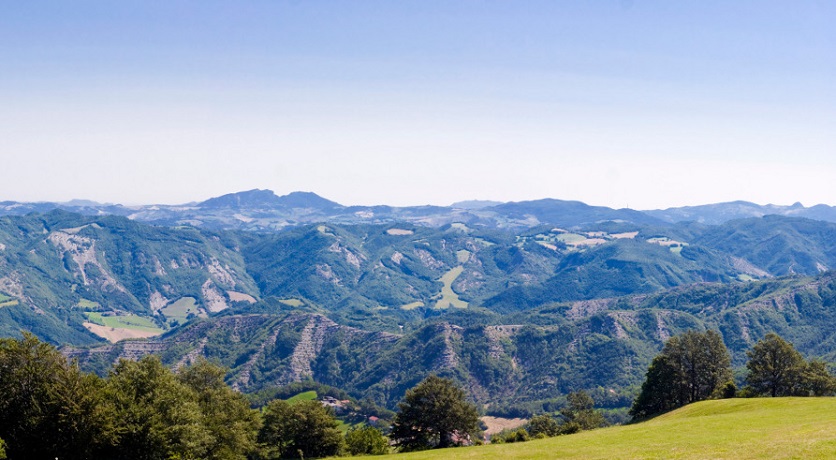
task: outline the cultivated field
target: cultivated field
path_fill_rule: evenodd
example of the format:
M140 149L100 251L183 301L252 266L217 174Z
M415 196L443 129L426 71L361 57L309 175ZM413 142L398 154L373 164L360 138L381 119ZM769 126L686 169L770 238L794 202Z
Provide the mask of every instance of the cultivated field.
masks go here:
M93 312L85 313L89 321L83 323L84 327L97 335L106 339L111 342L116 342L124 339L133 338L146 338L156 336L165 332L149 319L133 315L120 315L106 316L101 313Z
M95 334L113 343L126 339L139 338L150 338L162 334L163 330L152 331L118 328L104 326L84 321L83 326Z
M437 301L435 308L441 309L450 307L459 308L467 308L468 304L467 302L461 300L457 294L452 289L452 284L464 270L464 266L457 266L446 273L439 279L444 285L441 292L441 299Z
M435 459L723 459L836 459L836 398L826 398L768 398L719 400L696 403L643 423L596 430L577 434L521 443L438 450L388 456L377 458L406 460Z

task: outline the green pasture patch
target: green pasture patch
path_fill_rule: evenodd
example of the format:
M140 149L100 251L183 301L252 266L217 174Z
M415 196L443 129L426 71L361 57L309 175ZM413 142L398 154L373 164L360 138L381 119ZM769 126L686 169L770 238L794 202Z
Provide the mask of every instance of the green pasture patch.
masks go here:
M462 250L458 250L456 254L458 263L465 263L469 261L470 260L471 252L467 250L463 249Z
M456 222L451 224L451 228L466 233L470 231L469 227L466 224L458 222Z
M422 307L423 307L425 303L418 301L400 306L399 308L403 310L411 310Z
M19 301L13 297L5 294L0 293L0 308L4 307L8 307L15 306L19 304Z
M304 304L301 300L292 298L287 298L289 299L279 299L278 301L283 304L292 307L297 308L303 306Z
M183 323L188 320L188 315L191 314L198 315L198 309L196 303L196 299L192 297L183 297L174 302L171 303L160 310L166 318L178 320L178 322Z
M317 392L313 390L297 394L287 399L286 401L291 404L297 403L303 401L307 401L316 400L318 396Z
M86 310L90 310L95 311L100 309L101 305L97 302L81 298L76 305L79 309Z
M460 265L450 270L439 279L444 285L441 292L441 298L436 302L435 309L441 309L450 307L459 308L467 308L468 304L467 302L461 300L458 295L453 291L452 286L453 282L460 276L464 269L464 267Z
M117 329L128 329L152 332L164 332L154 322L147 318L131 314L129 315L106 315L96 312L86 312L85 315L90 323Z
M367 424L364 422L353 423L349 423L341 419L337 419L338 424L336 428L341 431L344 435L350 430L354 428L361 428Z

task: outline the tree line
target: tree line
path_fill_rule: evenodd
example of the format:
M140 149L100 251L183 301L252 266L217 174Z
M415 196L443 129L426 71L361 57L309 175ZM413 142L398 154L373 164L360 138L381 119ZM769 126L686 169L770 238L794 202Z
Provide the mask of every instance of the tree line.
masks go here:
M41 342L29 333L21 339L0 338L0 459L135 459L139 460L176 459L244 459L257 460L379 454L390 452L392 445L403 451L468 444L481 436L476 407L467 401L465 393L450 380L432 375L407 392L395 416L390 439L374 426L361 426L342 433L332 410L318 401L289 402L275 398L260 409L252 409L247 399L224 383L225 369L203 360L174 372L152 355L136 361L120 360L105 378L83 372L51 345Z
M634 421L644 419L698 401L717 398L767 396L823 396L836 394L836 377L831 375L825 362L817 359L807 360L788 342L775 333L768 333L747 352L747 373L744 388L738 391L733 378L730 357L719 332L709 330L704 332L689 331L679 336L671 337L665 344L660 354L655 357L649 367L639 394L633 403L630 413Z

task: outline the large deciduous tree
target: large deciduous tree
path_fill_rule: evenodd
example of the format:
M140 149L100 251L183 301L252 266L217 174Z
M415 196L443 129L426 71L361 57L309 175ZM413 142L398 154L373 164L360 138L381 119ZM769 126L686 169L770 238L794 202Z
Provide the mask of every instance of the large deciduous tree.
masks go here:
M756 394L768 394L772 397L798 395L802 395L802 375L805 365L804 357L795 349L793 345L774 333L769 333L757 343L747 353L748 360L747 365L748 373L746 381L750 389Z
M455 385L452 380L430 375L416 386L408 391L403 399L398 405L399 410L395 418L391 436L403 451L450 447L463 444L470 441L479 432L478 413L475 406L467 401L464 391Z
M203 415L192 390L177 379L173 373L154 356L146 356L136 362L121 360L110 373L106 387L107 397L115 407L120 439L117 451L112 453L112 458L146 459L150 460L174 458L206 458L211 440L211 433L203 423Z
M267 405L264 415L263 425L259 434L259 440L263 446L263 456L269 459L288 458L305 458L334 456L340 453L345 443L342 434L337 428L338 424L331 410L325 407L318 401L303 401L292 404L282 400L274 400Z
M592 397L584 391L571 392L567 396L567 405L560 412L566 422L561 426L561 432L566 433L593 429L605 426L607 423L603 415L598 411L594 410L594 401Z
M260 425L258 413L250 408L246 398L225 384L223 379L227 371L222 367L214 365L201 358L194 364L180 370L177 379L193 391L203 415L203 423L210 435L206 456L206 460L228 460L237 459L244 460L257 449L257 435Z
M806 361L793 345L774 333L769 333L757 343L747 353L749 360L747 364L748 374L746 380L750 390L756 395L769 395L773 397L786 396L819 396L830 395L836 392L836 379L829 373L826 363L816 360Z
M732 379L729 354L719 333L715 331L710 330L705 332L689 331L679 336L671 337L665 344L661 353L655 357L649 368L640 393L634 402L630 412L633 419L640 419L680 407L690 403L721 395L724 385Z

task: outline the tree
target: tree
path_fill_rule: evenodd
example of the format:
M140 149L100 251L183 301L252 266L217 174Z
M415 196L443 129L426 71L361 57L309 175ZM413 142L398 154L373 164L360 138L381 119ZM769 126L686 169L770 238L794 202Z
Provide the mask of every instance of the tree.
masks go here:
M389 449L389 444L388 440L381 431L374 427L368 426L352 429L346 434L345 438L346 448L349 454L354 455L380 455L388 453Z
M84 374L72 364L51 345L41 342L33 335L25 333L23 339L0 339L0 421L0 435L7 443L5 451L13 458L93 458L98 451L115 442L112 408L103 400L102 390L103 382L97 376Z
M806 390L814 396L830 396L836 394L836 377L832 376L828 370L827 365L824 361L816 360L810 360L807 364L803 372L803 382Z
M836 390L836 379L829 373L826 362L815 360L805 361L801 353L796 350L793 345L774 333L769 333L757 343L753 347L747 354L749 360L747 364L748 374L746 380L750 390L757 395L767 394L773 397L786 396L821 396L833 394Z
M303 401L292 404L282 400L274 400L267 405L264 414L263 423L259 436L259 442L262 443L264 456L271 459L282 458L304 458L334 456L341 452L344 444L342 433L336 428L338 424L332 412L318 401Z
M552 416L541 414L532 417L527 424L527 430L531 437L549 437L556 436L559 431L559 425Z
M206 458L212 441L211 433L202 422L203 414L193 391L177 379L173 373L160 362L159 357L147 356L136 362L121 359L110 373L106 387L107 396L115 408L120 439L118 447L112 454L112 458L124 458L156 460L175 457L184 458Z
M732 380L729 354L719 333L715 331L710 330L703 332L689 331L679 336L671 337L665 344L661 353L655 357L650 366L638 397L634 401L630 414L634 420L644 418L694 402L714 397L721 397L727 383Z
M769 333L756 343L751 350L747 352L748 361L747 365L748 373L746 381L750 389L756 394L768 394L774 397L781 396L802 395L804 391L802 387L802 373L805 367L804 359L791 343L787 342L775 333Z
M566 421L564 425L566 427L561 427L561 432L573 432L598 428L608 424L600 412L594 410L594 402L593 398L583 391L571 392L567 397L567 406L561 410L561 414Z
M209 363L204 358L194 364L181 370L177 379L193 391L203 416L202 422L208 430L211 437L205 458L211 460L244 459L257 449L257 438L260 422L257 412L251 409L246 398L226 385L223 379L226 373L224 368Z
M464 444L476 436L479 430L478 413L475 406L467 402L464 391L457 387L452 380L430 375L415 387L407 391L405 397L398 405L399 410L393 424L392 436L399 447L405 451L418 450L430 448L441 448Z

